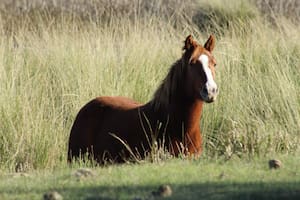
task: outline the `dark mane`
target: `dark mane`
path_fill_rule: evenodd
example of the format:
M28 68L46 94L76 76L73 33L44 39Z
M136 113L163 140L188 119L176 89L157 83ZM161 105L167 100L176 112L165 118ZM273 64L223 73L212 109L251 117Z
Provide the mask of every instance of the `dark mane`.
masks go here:
M182 58L178 60L171 66L167 75L158 88L155 92L151 101L151 102L155 109L156 110L160 108L165 108L172 103L172 99L177 96L178 92L179 90L180 92L180 88L182 85L184 74L184 62L183 58Z

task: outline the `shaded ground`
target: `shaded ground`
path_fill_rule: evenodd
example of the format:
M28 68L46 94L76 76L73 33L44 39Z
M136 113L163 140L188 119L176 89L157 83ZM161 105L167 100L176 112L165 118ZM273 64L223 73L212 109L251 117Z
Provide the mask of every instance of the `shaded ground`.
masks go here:
M279 183L274 184L270 183L218 183L214 183L205 183L182 185L173 185L172 187L174 192L169 199L209 199L241 199L245 200L250 199L295 199L300 199L300 183ZM79 199L132 199L137 198L144 199L148 199L152 197L151 192L155 190L156 186L134 186L112 187L105 187L102 186L98 187L85 187L83 188L79 187L67 188L58 191L65 195L66 199L69 193L70 199L74 198ZM294 185L295 189L289 188L292 184ZM155 199L160 199L164 197L155 197Z
M291 199L300 199L300 183L293 182L265 183L263 182L259 183L255 182L251 183L209 182L208 183L180 184L176 185L172 184L172 195L169 199L214 199L241 199L245 200L250 199ZM61 194L66 199L128 199L149 199L153 198L157 199L161 199L164 197L153 197L152 192L156 190L158 186L96 186L83 186L80 183L76 186L62 186L54 190ZM34 199L40 199L46 191L43 189L28 188L19 190L17 193L9 189L1 190L2 195L0 195L1 199L17 199L17 197L24 197L25 200L28 196Z
M16 174L2 174L0 181L0 199L41 199L46 192L52 191L56 191L62 195L64 199L84 199L88 200L105 199L162 199L163 197L153 195L160 185L167 184L172 188L172 195L165 199L300 199L300 180L298 164L298 159L293 157L284 158L285 166L277 170L269 170L266 160L253 160L250 162L245 160L229 161L196 161L176 160L160 163L149 163L138 165L133 165L111 166L100 168L92 168L92 173L81 176L76 173L77 168L56 170L51 172L47 171L35 171L16 178Z

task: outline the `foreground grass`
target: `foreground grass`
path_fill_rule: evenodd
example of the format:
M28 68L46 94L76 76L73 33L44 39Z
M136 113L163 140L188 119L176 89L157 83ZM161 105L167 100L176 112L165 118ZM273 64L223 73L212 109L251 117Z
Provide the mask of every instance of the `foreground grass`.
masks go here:
M55 190L61 194L64 199L145 199L154 198L151 193L157 189L160 185L167 184L171 186L173 192L169 199L300 199L300 193L299 158L294 156L279 156L284 166L278 170L270 170L268 167L268 159L264 158L247 160L245 159L241 160L236 158L228 161L202 158L198 160L184 160L178 159L160 163L131 164L118 166L112 166L92 168L93 176L79 178L74 175L77 167L52 170L41 170L33 171L25 176L17 176L17 174L9 174L3 173L0 177L0 199L6 200L13 199L41 199L45 193ZM163 197L155 197L155 199L159 199Z

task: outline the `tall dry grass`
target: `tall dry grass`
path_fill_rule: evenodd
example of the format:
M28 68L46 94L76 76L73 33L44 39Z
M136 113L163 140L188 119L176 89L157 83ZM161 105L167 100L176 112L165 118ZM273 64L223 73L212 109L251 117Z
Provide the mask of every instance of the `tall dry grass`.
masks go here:
M141 6L132 7L133 11L119 12L113 12L86 18L73 10L54 12L60 6L29 9L22 13L1 12L0 33L0 167L6 170L24 170L32 168L52 168L66 165L66 151L70 128L80 107L92 98L101 95L120 95L130 97L142 102L148 101L173 62L181 56L182 41L191 32L199 42L204 42L212 31L217 37L217 45L214 53L218 63L216 80L220 88L220 95L216 103L205 106L201 124L205 145L204 154L208 156L251 156L281 153L292 153L297 151L300 141L300 112L299 108L300 98L299 88L300 46L299 26L281 16L275 18L278 26L266 20L254 5L245 0L236 1L228 7L226 2L218 0L193 2L177 12L178 5L175 0L165 1L131 1ZM149 5L149 9L140 5ZM92 8L97 10L97 5Z

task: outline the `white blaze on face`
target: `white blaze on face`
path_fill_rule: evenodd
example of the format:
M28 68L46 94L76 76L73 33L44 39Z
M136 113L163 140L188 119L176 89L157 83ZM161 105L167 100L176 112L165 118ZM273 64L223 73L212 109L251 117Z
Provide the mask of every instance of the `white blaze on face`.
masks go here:
M216 90L217 92L217 85L214 80L213 77L211 69L209 67L209 59L207 55L203 54L201 56L200 54L199 60L202 64L203 68L204 73L205 72L207 80L206 84L206 88L208 92L208 94L215 93Z

